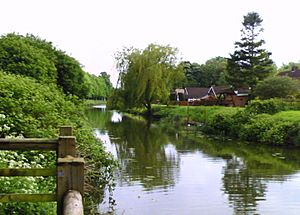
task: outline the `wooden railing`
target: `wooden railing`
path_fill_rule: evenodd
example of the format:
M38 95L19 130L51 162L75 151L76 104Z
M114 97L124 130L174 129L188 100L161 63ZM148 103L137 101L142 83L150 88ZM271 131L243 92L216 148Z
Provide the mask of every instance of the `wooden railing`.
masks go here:
M0 150L41 150L56 151L57 155L57 164L56 168L14 168L16 169L10 168L0 169L0 176L52 176L56 177L56 193L52 194L0 194L0 202L48 202L57 201L57 215L66 214L70 214L79 215L83 214L83 206L82 199L84 191L84 159L76 157L76 150L75 146L76 140L72 133L72 127L65 126L60 128L60 134L59 138L53 139L0 139Z

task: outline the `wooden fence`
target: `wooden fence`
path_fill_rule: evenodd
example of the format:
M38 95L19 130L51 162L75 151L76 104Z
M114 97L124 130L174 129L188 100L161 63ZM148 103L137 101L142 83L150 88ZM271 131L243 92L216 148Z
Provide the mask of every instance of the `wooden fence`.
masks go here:
M76 150L75 146L76 140L72 133L72 127L64 126L60 128L60 136L55 139L0 139L0 150L41 150L56 151L57 155L57 164L56 168L10 168L0 169L0 176L52 176L56 177L56 193L52 194L0 194L0 202L48 202L57 201L57 215L66 214L70 214L79 215L83 214L83 206L82 199L84 192L84 159L76 157Z

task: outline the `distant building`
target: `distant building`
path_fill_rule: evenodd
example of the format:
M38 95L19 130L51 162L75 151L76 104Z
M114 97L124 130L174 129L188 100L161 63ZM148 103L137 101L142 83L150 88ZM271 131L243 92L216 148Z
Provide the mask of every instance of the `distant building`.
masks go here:
M285 77L284 76L290 77L294 79L300 80L300 71L297 66L294 66L292 69L292 70L279 73L278 75L281 76Z
M185 88L186 96L187 97L185 97L187 101L193 101L205 99L208 97L208 92L209 88L203 88L191 87L187 87Z
M244 106L248 103L249 90L240 88L234 91L230 87L224 86L212 86L209 88L187 87L183 89L176 89L172 97L178 104L183 105L214 105L235 106Z

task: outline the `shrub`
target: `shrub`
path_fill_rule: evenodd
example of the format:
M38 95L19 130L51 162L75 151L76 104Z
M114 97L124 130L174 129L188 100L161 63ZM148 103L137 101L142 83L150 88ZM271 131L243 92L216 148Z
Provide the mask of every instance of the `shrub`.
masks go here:
M275 77L269 77L258 83L254 91L254 95L260 97L261 99L280 98L285 98L295 96L299 94L300 92L300 82L297 80L293 79L289 77L273 76Z
M230 135L231 137L235 137L236 138L240 137L241 130L245 124L247 124L255 115L253 113L245 111L246 110L241 110L232 116L232 121L230 125L230 130L231 128Z
M271 116L267 114L260 114L255 117L245 124L241 130L241 138L248 141L261 142L261 143L277 145L290 144L295 144L295 141L298 136L299 127L294 122L284 121L277 121Z
M240 137L245 140L250 141L259 142L261 139L261 134L268 130L272 127L274 122L273 121L268 114L260 114L260 115L255 117L252 119L246 124L245 124L241 130Z
M233 121L232 116L231 114L221 113L217 113L219 114L214 115L206 124L203 128L204 131L208 133L213 134L225 136L229 135L231 132L231 126Z
M248 106L246 107L245 111L250 113L253 114L264 114L262 113L269 114L274 114L276 113L284 110L287 109L287 104L284 102L278 99L261 100L255 99L257 100L252 100Z
M65 96L53 85L43 85L30 78L27 78L16 75L11 75L0 72L0 112L5 115L5 122L10 126L10 134L17 135L21 135L25 137L53 137L57 132L58 125L68 124L72 124L70 118L80 117L74 103L72 102ZM0 133L0 137L5 136L5 133Z

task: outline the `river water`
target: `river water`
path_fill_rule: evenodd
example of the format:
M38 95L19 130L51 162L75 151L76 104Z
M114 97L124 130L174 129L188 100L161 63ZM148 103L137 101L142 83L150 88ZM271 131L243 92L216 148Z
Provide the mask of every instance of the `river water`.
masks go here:
M295 149L289 149L259 146L230 141L224 141L205 137L198 132L188 130L181 132L167 132L168 129L148 124L144 121L123 116L116 112L105 111L105 106L98 106L87 113L90 121L94 127L96 136L104 142L106 149L112 153L119 162L120 166L116 174L116 186L112 196L108 200L109 194L99 206L99 211L103 214L118 214L143 215L170 214L174 215L189 214L219 215L236 214L279 214L296 215L300 214L300 151Z

